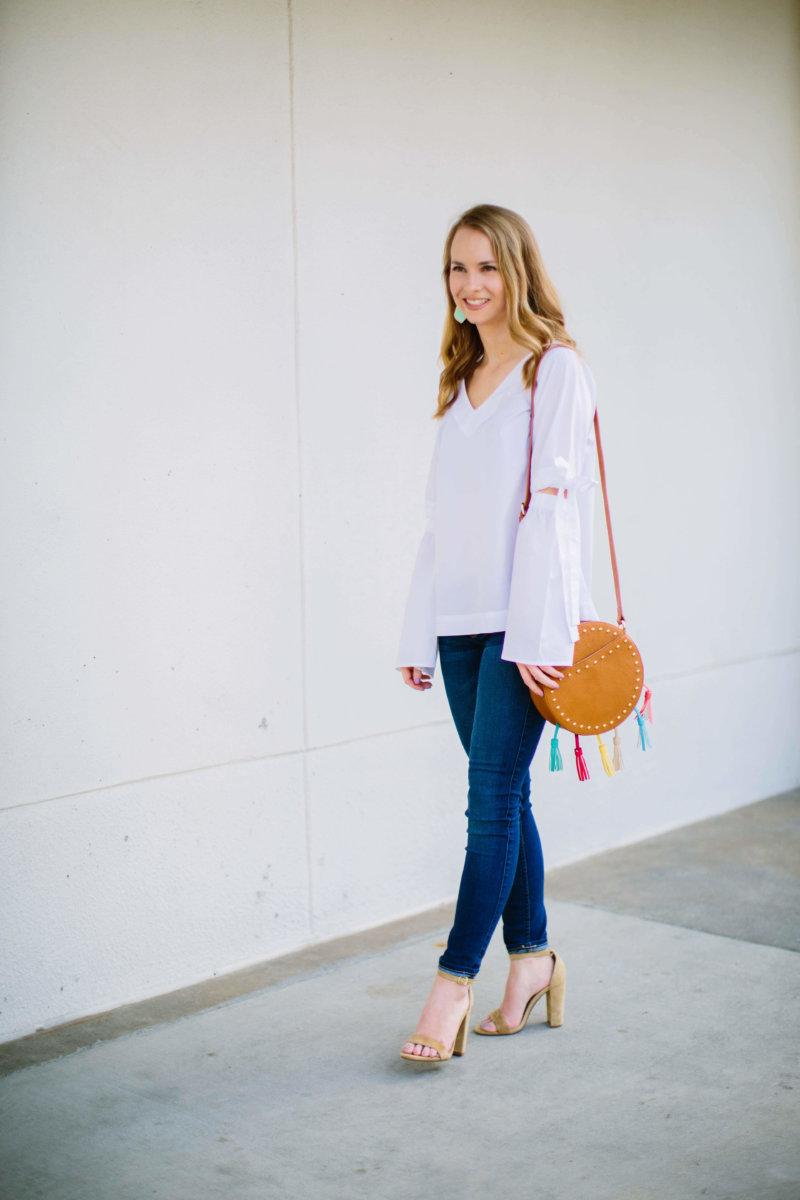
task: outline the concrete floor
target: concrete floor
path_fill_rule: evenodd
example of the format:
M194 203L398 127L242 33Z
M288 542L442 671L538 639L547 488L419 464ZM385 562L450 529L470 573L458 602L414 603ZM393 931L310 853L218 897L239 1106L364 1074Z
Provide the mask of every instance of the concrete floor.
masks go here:
M797 1051L800 957L796 953L800 793L794 793L553 872L548 883L551 937L568 965L566 1025L550 1031L541 1012L522 1034L510 1039L470 1038L466 1057L429 1068L405 1063L397 1055L429 986L446 920L441 911L410 930L401 925L338 945L348 956L290 957L263 978L243 979L241 996L209 992L207 1010L195 989L182 1018L174 996L165 1007L174 1020L152 1025L140 1006L130 1006L130 1033L118 1013L94 1031L107 1040L77 1051L68 1031L10 1045L0 1086L1 1200L251 1200L256 1198L422 1200L443 1193L484 1200L516 1196L541 1200L800 1200L800 1156ZM506 962L496 939L476 987L476 1019L500 1001Z

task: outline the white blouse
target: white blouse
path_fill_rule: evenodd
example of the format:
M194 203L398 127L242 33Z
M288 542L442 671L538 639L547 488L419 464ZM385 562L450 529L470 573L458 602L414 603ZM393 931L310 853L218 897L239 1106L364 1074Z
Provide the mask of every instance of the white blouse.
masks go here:
M416 666L432 674L437 660L437 635L505 632L502 659L536 665L571 665L579 620L598 618L590 595L595 444L593 425L595 398L592 375L578 353L564 346L547 351L540 365L535 395L531 503L523 521L517 520L525 492L529 448L530 394L522 379L523 364L519 364L478 409L472 408L463 381L456 399L439 423L426 493L426 525L414 567L396 666ZM541 492L550 487L558 489L558 496Z

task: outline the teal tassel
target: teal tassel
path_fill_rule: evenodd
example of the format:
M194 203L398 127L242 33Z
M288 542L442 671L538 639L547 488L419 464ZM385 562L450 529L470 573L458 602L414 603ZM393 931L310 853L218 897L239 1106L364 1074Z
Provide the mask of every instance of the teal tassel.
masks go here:
M638 709L634 708L634 711L638 725L639 741L640 747L644 752L648 747L652 748L652 743L645 724L645 719L643 715Z
M550 744L550 772L556 772L563 770L563 761L558 741L559 724L555 725L555 732Z

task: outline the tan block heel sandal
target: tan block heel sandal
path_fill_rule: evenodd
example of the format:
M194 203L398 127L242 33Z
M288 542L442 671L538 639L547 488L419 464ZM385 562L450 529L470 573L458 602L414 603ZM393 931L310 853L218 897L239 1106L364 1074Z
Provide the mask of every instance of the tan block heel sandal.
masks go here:
M461 984L468 989L469 1001L467 1009L462 1019L453 1044L449 1049L440 1041L422 1034L414 1034L406 1041L433 1049L437 1052L438 1057L417 1055L400 1050L401 1057L412 1062L429 1064L446 1061L453 1056L461 1056L465 1053L469 1029L469 1025L474 999L471 984L467 981ZM462 983L461 980L439 971L443 977Z
M475 1033L485 1036L506 1036L518 1033L524 1028L535 1005L542 996L547 996L547 1022L552 1027L563 1026L566 972L564 962L555 951L546 950L532 953L530 957L548 954L554 959L554 969L550 983L530 997L525 1007L520 1023L514 1027L509 1026L500 1008L495 1009L485 1019L491 1021L496 1027L492 1030L485 1029L479 1024L474 1029Z

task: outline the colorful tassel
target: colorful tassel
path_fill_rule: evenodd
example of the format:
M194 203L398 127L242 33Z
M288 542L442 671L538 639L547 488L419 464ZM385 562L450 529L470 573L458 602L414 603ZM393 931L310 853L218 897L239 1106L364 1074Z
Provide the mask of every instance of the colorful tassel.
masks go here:
M651 700L652 694L650 689L645 684L645 690L644 699L642 705L642 712L647 718L651 724L653 723L652 706Z
M598 742L602 764L606 775L609 777L613 777L615 773L615 769L610 760L607 749L600 736L601 735L597 735Z
M652 745L645 723L644 717L636 707L634 710L638 726L639 740L640 747L643 751Z
M618 728L614 731L613 746L613 764L615 771L619 771L623 769L624 765L621 749L621 745Z
M579 735L575 734L575 754L578 777L580 781L585 781L590 779L588 768L579 740Z
M563 761L558 741L558 735L560 726L556 723L555 731L550 743L550 772L558 772L563 770Z

